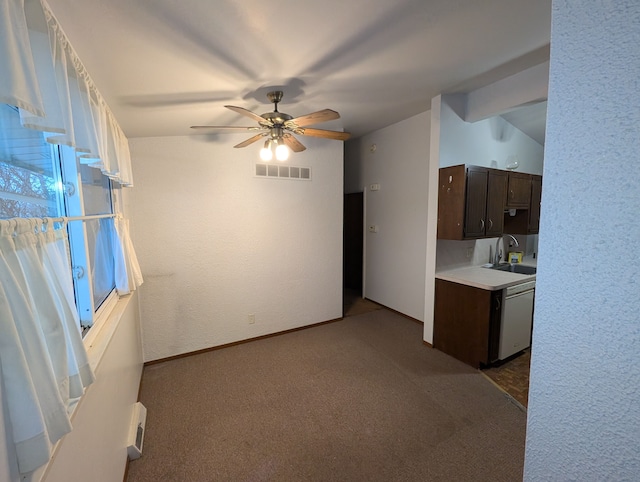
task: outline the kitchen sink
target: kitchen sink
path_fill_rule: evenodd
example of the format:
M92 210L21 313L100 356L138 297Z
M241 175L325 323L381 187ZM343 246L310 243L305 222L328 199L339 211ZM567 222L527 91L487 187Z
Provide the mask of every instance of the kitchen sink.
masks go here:
M519 274L530 275L536 274L536 267L518 264L503 263L498 265L492 264L483 266L489 269L493 269L497 270L510 272Z

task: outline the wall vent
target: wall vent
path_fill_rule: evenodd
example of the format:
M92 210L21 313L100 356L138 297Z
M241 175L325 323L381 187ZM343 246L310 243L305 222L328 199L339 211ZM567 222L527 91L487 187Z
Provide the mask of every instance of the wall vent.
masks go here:
M267 164L257 163L255 167L255 175L258 177L262 177L276 179L307 180L311 180L311 167L302 167L288 166L273 164Z
M133 406L131 422L127 446L127 452L130 460L134 460L139 458L142 453L143 442L146 420L146 408L140 402L136 402Z

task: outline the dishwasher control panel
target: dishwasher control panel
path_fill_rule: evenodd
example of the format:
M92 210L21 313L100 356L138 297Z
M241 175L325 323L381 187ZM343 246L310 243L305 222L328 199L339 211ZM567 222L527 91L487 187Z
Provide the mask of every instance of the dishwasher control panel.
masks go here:
M535 288L535 280L525 282L505 288L505 296L509 296L526 291L531 290Z

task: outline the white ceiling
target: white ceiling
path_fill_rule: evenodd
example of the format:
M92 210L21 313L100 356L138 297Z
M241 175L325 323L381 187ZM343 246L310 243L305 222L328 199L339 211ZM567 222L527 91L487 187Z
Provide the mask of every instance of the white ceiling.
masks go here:
M546 122L547 102L546 101L531 105L515 109L502 115L503 118L538 142L544 145L546 128Z
M469 91L546 60L550 35L551 0L269 0L85 0L81 2L47 1L128 137L194 135L191 124L254 125L250 121L222 107L228 103L261 113L273 110L265 94L279 86L285 94L279 110L297 116L329 107L341 113L341 119L319 127L347 130L357 137L427 110L436 94ZM247 134L231 134L239 143Z

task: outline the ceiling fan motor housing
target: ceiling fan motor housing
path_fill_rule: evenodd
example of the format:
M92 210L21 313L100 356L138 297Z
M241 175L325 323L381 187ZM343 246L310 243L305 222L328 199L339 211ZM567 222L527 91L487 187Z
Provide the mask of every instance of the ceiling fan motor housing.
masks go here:
M276 111L275 112L265 113L260 115L268 122L264 123L260 122L261 125L268 127L272 125L281 127L286 121L293 119L292 116L285 113L281 113Z
M281 127L276 126L271 128L268 134L268 136L272 139L279 139L283 138L284 134L284 129Z

